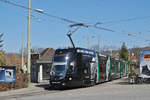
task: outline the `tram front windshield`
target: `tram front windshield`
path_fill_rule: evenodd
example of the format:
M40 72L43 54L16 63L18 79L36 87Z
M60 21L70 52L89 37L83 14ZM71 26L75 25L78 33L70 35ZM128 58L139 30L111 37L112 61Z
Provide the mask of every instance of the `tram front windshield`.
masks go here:
M67 62L68 58L66 54L62 54L60 55L55 55L54 58L52 66L52 72L55 74L53 75L64 76L65 75L67 68Z

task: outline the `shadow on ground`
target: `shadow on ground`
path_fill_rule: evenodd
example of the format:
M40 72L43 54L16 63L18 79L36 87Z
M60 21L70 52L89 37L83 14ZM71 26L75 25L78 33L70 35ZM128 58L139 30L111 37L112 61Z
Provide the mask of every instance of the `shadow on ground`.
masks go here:
M128 78L124 78L123 80L122 78L120 82L116 82L115 84L124 85L130 85Z
M130 85L129 82L118 82L114 84L125 85Z
M36 87L44 88L46 90L53 90L53 88L51 88L49 84L37 84Z
M54 90L58 90L62 91L67 90L79 89L84 88L88 88L86 87L69 87L57 88L53 88L48 84L38 84L34 86L38 87L43 88L46 90L51 90L49 91Z

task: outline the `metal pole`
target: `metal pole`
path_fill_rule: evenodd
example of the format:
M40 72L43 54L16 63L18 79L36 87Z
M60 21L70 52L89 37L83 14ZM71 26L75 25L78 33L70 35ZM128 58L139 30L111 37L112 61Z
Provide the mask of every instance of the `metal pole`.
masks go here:
M88 49L90 49L90 38L88 34Z
M28 33L27 38L27 55L28 53L27 58L27 66L28 80L28 88L30 84L30 71L31 63L30 59L31 61L30 51L31 53L30 48L30 23L31 9L31 0L28 0L28 20L27 33L28 31L27 35Z
M111 49L111 57L112 55L112 47Z
M98 52L100 52L100 34L98 37Z
M24 33L22 33L22 69L24 73Z
M129 70L130 74L132 70L131 67L131 59L130 54L131 56L130 52L131 53L129 48Z

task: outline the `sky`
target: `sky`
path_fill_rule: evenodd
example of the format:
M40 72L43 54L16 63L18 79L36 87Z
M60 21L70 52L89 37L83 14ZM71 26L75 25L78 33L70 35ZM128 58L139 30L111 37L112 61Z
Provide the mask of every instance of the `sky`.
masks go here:
M103 23L98 26L113 30L114 32L98 29L91 27L88 28L82 27L72 35L72 37L76 47L80 47L87 48L88 46L88 35L90 38L90 46L98 44L98 40L100 40L100 48L103 48L105 46L109 46L114 48L120 48L123 42L127 43L126 44L127 48L148 46L150 43L150 13L149 14L150 6L150 0L31 0L31 9L42 9L46 13L68 19L74 21L87 24L94 24L98 22ZM32 15L31 20L31 47L45 48L50 47L55 49L57 48L71 46L69 39L66 35L70 28L69 27L70 23L38 13L32 11L31 14ZM0 33L4 34L3 38L4 42L3 50L6 52L20 52L22 41L22 34L24 34L24 45L26 48L27 42L27 19L28 13L27 9L25 9L18 7L0 1ZM7 0L20 5L28 7L28 0Z

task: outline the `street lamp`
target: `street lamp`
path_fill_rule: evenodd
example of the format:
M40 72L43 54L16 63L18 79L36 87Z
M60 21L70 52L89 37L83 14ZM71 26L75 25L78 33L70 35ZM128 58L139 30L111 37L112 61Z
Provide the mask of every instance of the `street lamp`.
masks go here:
M31 0L28 0L28 19L27 32L27 66L28 80L28 87L30 84L30 80L31 82L30 75L31 61L31 42L30 38L31 32L30 34L31 30L31 24L30 26L31 20ZM43 13L43 10L39 9L35 9L35 11L39 13Z
M34 11L38 12L39 13L43 13L45 11L41 9L35 9Z

